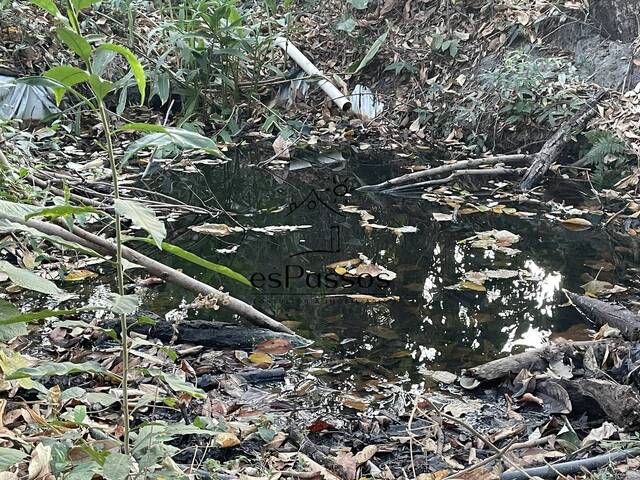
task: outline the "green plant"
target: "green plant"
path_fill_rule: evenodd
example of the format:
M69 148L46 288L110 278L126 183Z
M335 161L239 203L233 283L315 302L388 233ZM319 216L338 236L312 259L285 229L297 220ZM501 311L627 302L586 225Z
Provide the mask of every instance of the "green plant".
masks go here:
M584 136L590 146L581 157L580 164L589 165L593 168L593 175L592 180L597 187L610 186L618 180L624 175L627 168L629 159L625 154L626 147L625 142L611 132L596 129L585 132Z

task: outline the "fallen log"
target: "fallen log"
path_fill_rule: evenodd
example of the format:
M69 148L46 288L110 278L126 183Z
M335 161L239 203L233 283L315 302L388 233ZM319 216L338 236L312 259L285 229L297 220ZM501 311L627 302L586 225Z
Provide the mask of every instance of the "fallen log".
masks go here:
M137 323L133 318L129 330L138 333L160 340L166 344L175 339L176 343L183 343L204 346L216 350L234 349L251 350L258 344L267 340L280 339L286 339L293 348L308 346L311 342L297 335L277 332L262 328L258 328L213 321L201 320L189 320L180 322L176 324L162 319L153 325ZM114 320L108 322L103 326L116 330L119 334L119 321Z
M620 427L627 428L634 428L640 425L640 397L635 389L629 385L622 385L614 381L607 379L582 378L570 380L570 383L576 386L581 394L594 400L610 420Z
M570 118L562 124L558 130L547 140L538 153L535 154L532 164L520 183L520 189L524 191L529 190L538 183L546 173L551 165L558 159L568 144L576 130L582 130L587 123L596 113L595 105L604 96L604 90L589 101Z
M640 315L634 313L622 306L608 303L589 297L580 295L564 290L564 292L570 301L576 308L581 313L596 326L600 327L606 324L619 330L624 338L633 341L640 339Z
M465 160L428 169L399 176L378 184L359 187L356 191L378 191L387 190L393 187L422 179L427 178L460 170L483 166L494 165L502 163L509 163L528 162L533 158L529 155L521 154L515 155L506 155L466 160Z
M254 324L275 331L282 332L294 335L292 330L246 303L223 292L146 256L124 245L122 251L123 258L144 268L152 274L197 294L209 297ZM91 249L104 255L115 256L116 245L111 241L86 231L74 225L71 231L53 223L34 220L25 221L20 218L0 212L0 218L21 225L33 228L49 235L53 235Z

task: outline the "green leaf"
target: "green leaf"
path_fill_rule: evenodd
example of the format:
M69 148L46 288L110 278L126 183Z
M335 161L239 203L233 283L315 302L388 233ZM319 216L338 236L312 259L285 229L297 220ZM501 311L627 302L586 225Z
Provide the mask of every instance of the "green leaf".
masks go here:
M146 85L146 80L144 70L138 59L136 57L128 48L120 45L110 43L106 43L97 47L96 51L107 50L113 51L123 56L128 62L135 79L139 91L141 96L141 104L144 104Z
M110 371L103 367L98 363L94 361L81 363L65 362L46 362L36 367L29 367L19 369L7 377L8 381L23 378L33 378L57 376L62 376L81 373L100 374L112 377L116 377Z
M78 424L82 424L86 418L87 416L86 406L82 405L76 405L73 410L74 418L74 422Z
M41 208L31 205L22 203L12 202L0 199L0 212L5 215L19 218L20 220L24 220L25 216L31 213L38 211Z
M8 468L14 466L23 460L29 455L19 450L2 447L0 447L0 471L8 471Z
M22 313L5 300L0 300L0 341L2 341L5 326L21 324L53 317L59 317L73 314L78 311L74 309L68 310L53 310L47 309L39 311ZM21 335L26 334L26 328L24 332L19 334ZM9 308L10 305L13 309Z
M129 315L133 313L137 310L139 302L138 296L134 294L126 295L120 295L115 293L111 295L111 312L121 315Z
M106 480L124 480L128 478L132 464L131 456L113 451L106 459L103 466L103 475Z
M59 39L70 49L75 53L86 63L89 61L92 51L92 47L86 39L79 34L67 28L58 28L56 32Z
M69 205L61 205L53 207L48 207L29 214L24 218L27 220L34 217L40 216L53 219L61 217L64 217L76 214L95 213L98 211L93 207L85 206L81 207L77 207Z
M48 13L54 16L62 16L59 10L53 1L54 0L31 0L31 3L39 7Z
M77 12L85 8L87 8L101 0L72 0L72 3Z
M374 42L365 56L357 65L355 63L350 66L347 70L348 73L354 74L365 68L368 63L373 59L378 52L380 48L385 41L388 35L388 31L379 36Z
M127 161L136 153L140 150L147 147L160 147L168 145L176 145L182 148L201 149L219 158L226 158L218 148L216 144L213 140L198 133L184 129L171 127L164 127L156 125L137 123L130 123L120 128L119 131L137 131L154 132L141 138L130 144L123 158L123 162Z
M6 273L14 284L27 289L47 294L58 294L62 292L54 283L34 273L29 270L16 267L5 261L0 261L0 270Z
M101 100L105 98L107 94L111 92L114 87L113 83L107 80L103 79L96 74L92 74L89 78L89 82L93 91L97 98Z
M211 262L195 254L185 250L175 245L165 242L161 242L161 249L166 252L170 253L187 261L233 279L247 286L252 286L251 282L243 275L225 266ZM153 240L148 238L130 237L127 240L141 241L149 244L153 244Z
M59 105L67 89L77 84L88 81L89 77L87 72L77 67L69 66L57 66L50 69L42 75L59 83L63 86L57 86L53 88L56 104Z
M166 236L166 229L164 223L158 219L152 210L135 201L119 199L114 202L115 210L118 214L127 218L133 222L137 226L147 231L153 238L158 248L162 249L161 245L163 240Z
M14 338L28 333L26 326L22 323L18 323L14 324L0 325L0 342L6 342ZM20 315L20 311L11 303L5 300L0 299L0 320L8 319Z

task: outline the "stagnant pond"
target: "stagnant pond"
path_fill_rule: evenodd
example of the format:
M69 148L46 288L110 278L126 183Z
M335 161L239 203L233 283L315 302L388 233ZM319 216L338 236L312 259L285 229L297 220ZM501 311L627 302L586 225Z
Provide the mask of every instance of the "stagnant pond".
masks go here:
M421 198L396 198L354 191L360 185L380 182L399 172L386 152L360 154L338 152L295 159L288 169L271 171L254 167L270 153L240 152L224 165L199 165L190 172L164 172L145 181L147 188L163 192L190 204L225 210L219 217L183 216L170 223L170 241L215 262L224 264L252 279L258 290L250 288L168 257L164 261L215 286L223 284L226 290L287 324L341 358L361 359L361 364L375 364L393 372L415 375L422 366L432 369L456 369L544 343L553 334L575 339L585 335L583 324L574 309L562 307L565 301L561 288L579 292L590 276L616 283L622 280L630 253L597 228L580 231L570 230L531 207L536 216L506 215L499 206L494 212L459 215L452 221L436 221L432 212L447 212L446 208ZM391 281L359 277L351 281L334 281L342 260L365 258L395 274ZM511 256L499 251L478 249L462 241L482 231L506 230L521 237L512 247L521 251ZM144 307L163 315L181 303L185 293L167 284L147 290L143 297ZM219 237L195 232L189 227L207 222L235 227L305 226L278 233L248 230ZM465 280L465 273L488 270L518 271L509 278L487 279L484 291L448 288ZM346 294L365 294L377 297L397 297L384 302L360 302ZM200 312L198 317L233 321L223 309L213 312ZM493 205L486 191L476 196L476 203ZM396 230L362 226L363 218L370 224L400 228Z

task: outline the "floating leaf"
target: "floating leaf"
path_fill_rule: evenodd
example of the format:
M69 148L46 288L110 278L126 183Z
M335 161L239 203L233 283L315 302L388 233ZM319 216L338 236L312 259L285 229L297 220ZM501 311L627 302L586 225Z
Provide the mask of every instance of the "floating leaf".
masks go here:
M88 270L81 269L79 270L74 270L70 272L64 276L64 280L68 282L80 281L98 276L98 274L92 271Z
M589 221L582 218L577 217L575 218L570 218L561 220L560 223L568 229L575 231L581 231L586 230L592 227L594 225Z
M110 297L111 303L111 311L116 314L123 315L129 315L133 313L137 310L139 302L138 296L134 294L125 295L121 295L112 293Z

